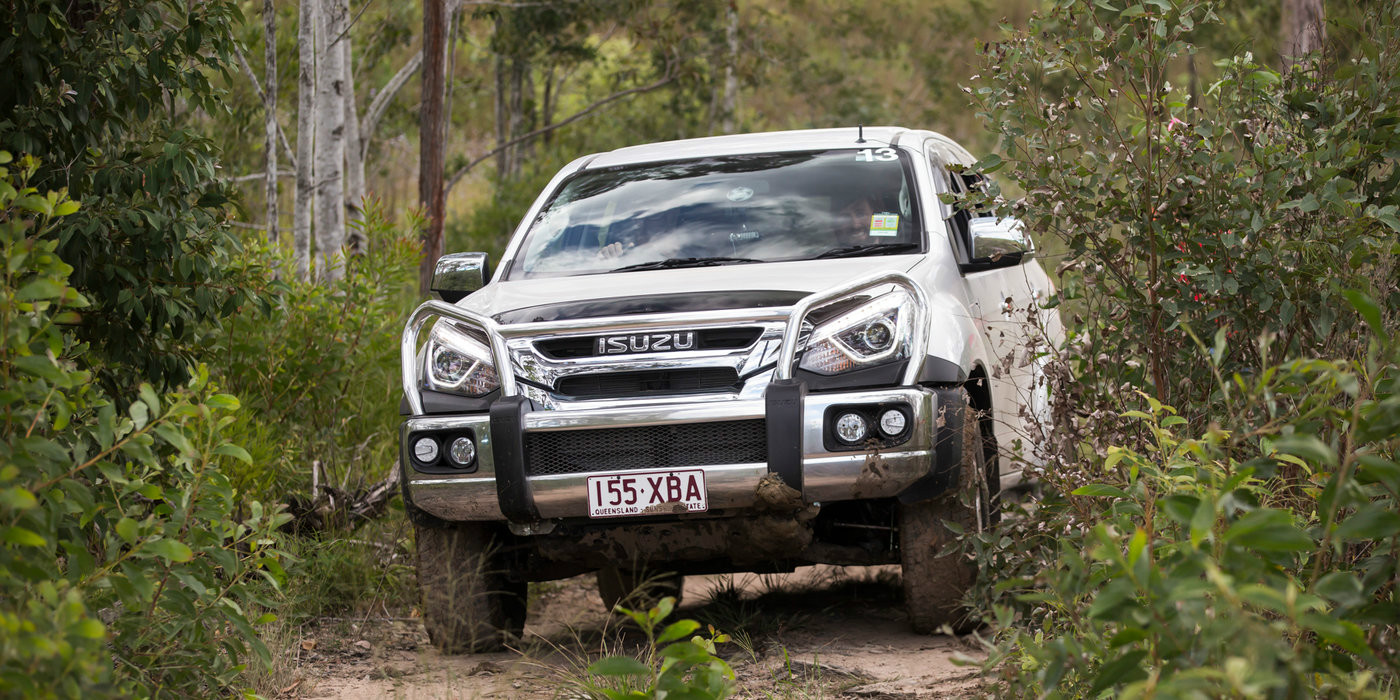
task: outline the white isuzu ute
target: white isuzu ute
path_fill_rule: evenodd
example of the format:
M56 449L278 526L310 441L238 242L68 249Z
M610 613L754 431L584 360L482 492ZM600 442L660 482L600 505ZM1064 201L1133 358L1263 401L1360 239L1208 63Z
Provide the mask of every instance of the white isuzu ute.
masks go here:
M959 600L976 573L947 525L976 530L996 518L999 489L1014 465L1004 455L1024 417L1047 410L1033 332L1053 342L1060 332L1056 311L1041 307L1053 289L1019 223L963 210L954 197L982 182L967 151L935 132L882 127L751 134L643 145L579 158L559 172L524 217L494 273L484 253L450 254L438 261L433 287L443 300L424 303L409 319L402 340L404 408L400 456L404 499L416 531L426 627L434 644L448 652L492 649L522 630L528 583L596 571L603 600L612 606L647 579L656 593L678 594L683 575L741 571L778 572L809 564L901 564L910 622L921 632L966 622Z

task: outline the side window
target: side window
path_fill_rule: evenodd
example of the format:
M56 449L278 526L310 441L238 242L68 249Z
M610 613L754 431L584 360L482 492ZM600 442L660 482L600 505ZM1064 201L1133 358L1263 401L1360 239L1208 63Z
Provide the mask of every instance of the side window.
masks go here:
M983 195L990 185L995 192L995 183L986 175L974 171L964 162L944 160L950 156L930 147L926 154L939 196L939 211L951 230L951 243L960 264L995 262L1004 258L1009 262L1015 261L1006 254L1026 252L1029 248L1018 222L997 219L995 210Z
M955 240L959 241L958 245L963 245L966 239L966 217L959 218L957 209L954 203L945 200L950 199L949 195L957 196L961 194L963 185L959 178L952 173L940 157L933 150L925 153L934 184L937 197L937 209L940 218L949 223L954 233Z
M981 174L969 171L954 174L962 188L960 194L970 194L976 192L982 192L990 182L989 178ZM969 215L973 218L984 216L994 216L994 211L984 203L968 203Z
M965 170L963 165L953 165L947 170L955 200L950 204L951 210L949 221L954 233L961 259L969 260L971 256L970 222L981 214L970 208L966 198L975 188L980 188L983 180L982 176Z
M954 166L950 171L957 200L953 205L954 212L952 217L953 225L961 240L970 245L970 225L973 220L985 217L995 217L995 212L986 201L971 201L973 195L983 193L991 180L985 175L965 169L965 166Z

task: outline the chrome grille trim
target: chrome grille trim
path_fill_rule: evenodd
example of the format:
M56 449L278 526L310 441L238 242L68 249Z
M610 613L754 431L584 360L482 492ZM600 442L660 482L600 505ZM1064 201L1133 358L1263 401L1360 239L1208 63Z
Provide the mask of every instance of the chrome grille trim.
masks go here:
M522 393L549 410L569 410L640 402L653 403L676 399L695 400L733 400L739 398L758 398L767 382L767 376L755 377L756 370L775 361L783 328L781 323L729 323L707 325L669 326L655 330L666 332L745 328L757 333L755 340L746 347L710 349L553 359L537 347L539 343L561 338L596 337L596 332L540 335L506 339L516 375L525 381ZM734 374L735 382L732 386L713 387L704 392L668 393L644 392L621 396L577 396L561 390L561 385L578 375L648 372L721 371Z

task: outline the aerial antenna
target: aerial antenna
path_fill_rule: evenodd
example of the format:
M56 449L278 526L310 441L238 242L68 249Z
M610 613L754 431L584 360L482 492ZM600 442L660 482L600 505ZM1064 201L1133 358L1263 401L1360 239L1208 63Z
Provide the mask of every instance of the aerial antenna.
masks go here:
M863 137L863 124L858 124L858 137L855 143L865 143L865 139Z

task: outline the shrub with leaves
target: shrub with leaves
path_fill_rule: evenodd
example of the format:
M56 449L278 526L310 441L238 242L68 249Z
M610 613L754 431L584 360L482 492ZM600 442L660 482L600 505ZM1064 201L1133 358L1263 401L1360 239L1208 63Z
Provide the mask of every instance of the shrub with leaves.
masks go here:
M85 365L87 348L73 338L71 322L88 301L68 284L71 267L58 257L53 222L79 208L60 193L41 193L26 183L39 166L31 157L20 160L16 173L9 154L0 151L0 258L5 290L0 298L0 543L0 695L78 697L152 695L210 696L227 688L250 653L267 655L253 628L272 616L256 616L283 573L271 533L285 518L252 502L240 513L239 499L218 466L249 455L220 437L239 405L232 396L216 393L202 367L187 388L162 398L147 385L120 410L96 388Z
M285 616L339 614L383 603L412 607L417 595L408 561L409 530L399 505L396 475L400 399L399 343L403 319L417 302L417 223L393 224L379 200L367 200L362 225L367 244L363 254L347 258L344 277L326 284L284 279L268 285L268 307L247 306L206 339L205 351L219 385L241 398L245 406L224 434L249 450L251 462L231 464L224 471L238 490L251 498L287 504L295 519L288 529L302 536L285 541L300 564L291 574L282 608ZM289 261L262 247L248 251L254 266L289 269ZM370 527L351 538L345 536L368 523Z
M71 333L90 344L93 375L111 391L127 392L144 379L160 387L183 384L200 348L201 334L256 297L263 284L260 270L249 270L239 240L225 225L230 188L220 182L214 143L188 127L192 118L225 110L209 77L232 62L234 25L240 18L236 4L227 0L189 3L172 0L111 0L101 1L17 0L0 4L0 99L0 149L35 155L43 161L31 184L46 190L65 189L83 208L53 224L58 253L73 268L68 282L90 301Z
M281 498L311 486L313 462L322 464L321 483L351 491L390 472L397 461L397 428L401 395L399 344L403 319L416 302L418 252L414 223L393 226L379 201L368 199L362 226L368 244L365 254L348 258L343 278L326 284L287 280L274 283L275 301L265 309L249 306L234 316L221 332L209 336L206 356L217 361L220 383L245 401L250 410L241 415L233 430L256 458L252 466L230 472L240 487L266 498ZM265 260L254 264L271 267L277 264L265 251L257 252Z
M1091 437L1099 451L1112 442L1100 424L1140 402L1124 385L1141 387L1158 401L1176 406L1197 430L1205 427L1221 407L1209 365L1196 340L1226 327L1233 367L1257 367L1269 361L1257 354L1254 339L1268 333L1273 358L1306 355L1358 356L1365 346L1356 332L1359 320L1338 290L1372 288L1394 325L1400 302L1395 263L1400 222L1400 174L1394 157L1400 136L1400 5L1382 2L1360 25L1345 32L1356 47L1351 61L1325 55L1283 74L1245 54L1215 62L1216 79L1201 91L1182 67L1199 57L1192 38L1219 21L1211 2L1156 0L1147 3L1064 0L1030 21L1028 28L986 48L984 76L971 91L982 115L998 137L1002 154L989 157L980 168L1008 176L1024 189L1024 197L1000 204L1052 248L1065 251L1059 297L1069 319L1073 382L1063 388L1064 411L1085 415L1104 408ZM1087 436L1062 432L1071 451Z
M980 603L998 622L987 667L1001 677L1001 694L1034 697L1366 697L1391 695L1400 684L1400 568L1400 462L1400 359L1397 279L1400 111L1400 3L1371 5L1356 26L1340 27L1351 43L1348 57L1322 54L1282 74L1245 54L1216 61L1208 88L1198 92L1184 68L1198 54L1192 39L1217 20L1214 4L1187 0L1063 2L987 51L986 76L972 92L1004 148L978 167L1010 175L1026 196L1003 202L996 187L973 199L990 199L1066 256L1059 268L1068 342L1049 375L1055 379L1054 461L1036 474L1046 495L1034 507L1007 517L997 529L967 538L984 574Z
M1008 519L1000 532L975 540L985 567L1000 575L987 597L1005 634L987 665L1000 671L1007 693L1028 697L1093 697L1109 689L1114 696L1287 697L1387 697L1400 681L1400 506L1400 365L1393 346L1388 358L1376 352L1358 363L1294 360L1250 378L1235 374L1219 387L1231 403L1270 406L1275 418L1238 433L1214 427L1193 438L1176 412L1148 397L1149 410L1124 415L1150 435L1150 448L1114 448L1086 474L1094 481L1077 487L1051 476L1051 494L1030 517ZM1369 317L1379 319L1379 310L1362 302Z
M726 661L715 655L717 644L728 641L729 637L710 628L708 637L693 634L701 627L695 620L680 620L663 626L663 622L674 610L675 598L665 597L654 607L640 612L624 608L616 609L637 624L647 637L643 659L619 655L606 657L591 664L587 670L589 676L580 683L582 691L590 697L599 697L611 700L643 699L694 700L721 700L731 695L735 687L735 674Z

